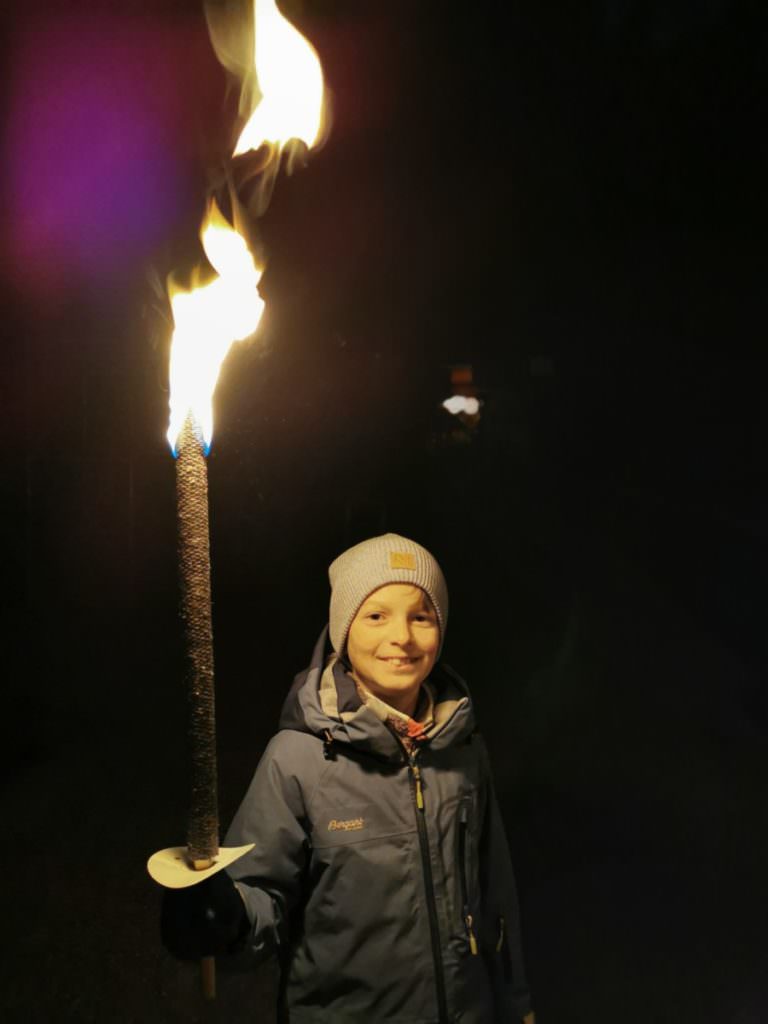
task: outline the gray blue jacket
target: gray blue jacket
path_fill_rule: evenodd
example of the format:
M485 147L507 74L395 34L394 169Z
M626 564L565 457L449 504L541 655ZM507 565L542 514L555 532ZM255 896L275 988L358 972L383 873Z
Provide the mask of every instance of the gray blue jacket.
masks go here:
M470 696L463 681L448 668L436 666L430 678L435 695L435 722L428 741L410 757L398 738L362 701L340 662L326 668L325 633L316 646L311 667L296 679L283 708L279 731L269 744L224 843L229 847L255 842L255 849L228 868L244 897L252 925L251 946L259 958L277 953L282 964L282 1010L290 1024L514 1024L531 1009L521 957L516 890L505 834L493 792L487 753L476 729Z

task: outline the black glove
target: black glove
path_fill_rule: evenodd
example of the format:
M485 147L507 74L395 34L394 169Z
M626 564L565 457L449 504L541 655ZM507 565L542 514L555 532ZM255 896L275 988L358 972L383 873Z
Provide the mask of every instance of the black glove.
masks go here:
M193 960L237 951L251 928L243 900L227 872L223 870L188 888L163 890L161 917L161 941L170 953L181 960Z

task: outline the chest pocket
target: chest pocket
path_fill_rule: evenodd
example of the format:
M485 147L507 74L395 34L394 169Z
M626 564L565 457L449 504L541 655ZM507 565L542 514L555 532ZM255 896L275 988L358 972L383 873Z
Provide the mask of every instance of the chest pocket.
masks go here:
M456 886L456 903L462 920L476 907L479 899L478 856L479 826L479 811L477 793L474 791L463 794L460 798L456 810L456 837L455 846Z

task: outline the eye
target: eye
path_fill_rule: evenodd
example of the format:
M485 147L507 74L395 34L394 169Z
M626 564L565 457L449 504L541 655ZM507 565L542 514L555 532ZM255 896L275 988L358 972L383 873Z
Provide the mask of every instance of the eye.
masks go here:
M365 616L368 620L376 622L380 621L383 617L382 613L378 612L371 612Z

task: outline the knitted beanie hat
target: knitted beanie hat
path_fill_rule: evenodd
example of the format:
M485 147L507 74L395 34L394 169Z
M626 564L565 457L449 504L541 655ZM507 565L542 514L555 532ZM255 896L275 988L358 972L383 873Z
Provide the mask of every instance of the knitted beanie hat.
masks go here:
M440 652L444 641L448 611L448 592L443 574L436 560L424 547L413 541L391 532L362 542L345 551L333 561L329 568L329 576L331 587L330 614L330 640L336 652L343 655L350 626L361 605L372 592L385 585L393 583L405 583L417 586L426 592L435 608L440 628Z

